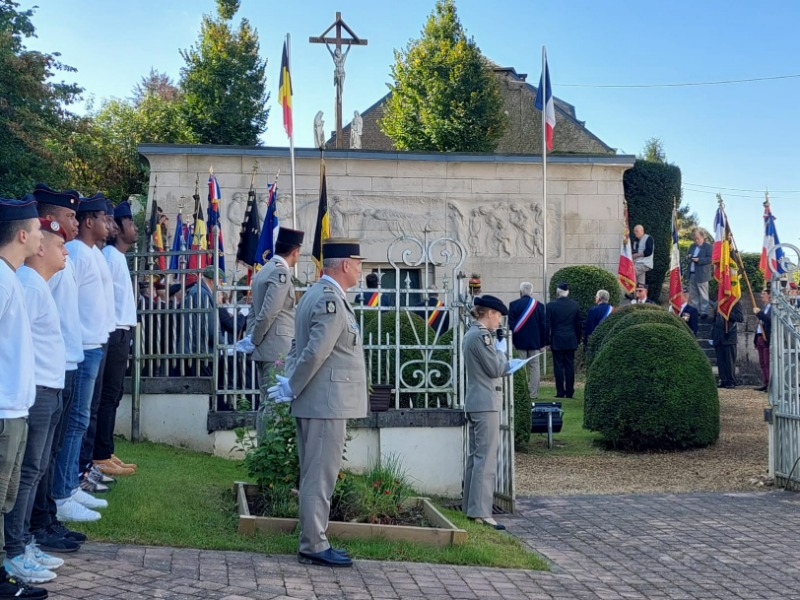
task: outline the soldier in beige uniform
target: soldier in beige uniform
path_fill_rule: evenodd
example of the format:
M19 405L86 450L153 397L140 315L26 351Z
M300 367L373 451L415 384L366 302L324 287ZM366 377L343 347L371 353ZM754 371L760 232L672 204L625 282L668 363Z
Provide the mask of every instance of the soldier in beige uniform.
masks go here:
M502 386L500 378L507 374L509 366L505 353L505 340L495 342L491 333L500 326L503 316L508 314L508 310L501 300L492 295L475 296L472 315L475 319L464 337L463 346L467 384L465 406L468 421L469 449L464 479L462 510L469 518L486 524L496 529L506 529L492 518L492 504L496 478L500 423L499 418L502 405Z
M257 272L252 281L252 312L247 324L247 333L255 347L252 357L256 362L261 394L262 407L267 406L270 374L276 360L288 357L294 335L296 299L291 270L299 259L304 232L280 227L275 245L275 255Z
M300 538L298 559L301 563L337 567L352 567L352 561L344 551L331 548L326 536L331 498L340 467L345 441L347 419L362 418L367 415L367 379L360 332L355 315L346 297L346 291L356 285L362 272L359 241L345 238L330 238L323 243L322 250L324 275L302 298L297 307L295 326L295 343L287 360L287 377L279 376L277 385L269 389L270 396L278 401L292 400L292 414L296 417L300 476Z

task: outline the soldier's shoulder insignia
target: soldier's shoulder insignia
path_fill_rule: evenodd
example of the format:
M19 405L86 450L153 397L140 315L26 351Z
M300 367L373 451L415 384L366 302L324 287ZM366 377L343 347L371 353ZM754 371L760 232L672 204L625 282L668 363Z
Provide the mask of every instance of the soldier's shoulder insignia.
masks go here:
M326 304L326 312L330 314L336 313L336 303L333 301L327 301Z
M287 277L285 273L279 273L279 274L278 278L280 283L286 283L287 279Z
M491 336L488 334L484 334L482 337L483 341L486 346L490 346L491 344Z

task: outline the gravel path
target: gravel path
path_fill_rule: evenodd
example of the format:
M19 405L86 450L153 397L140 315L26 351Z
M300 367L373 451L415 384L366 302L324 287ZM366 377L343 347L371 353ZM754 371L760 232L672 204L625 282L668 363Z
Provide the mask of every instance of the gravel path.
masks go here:
M684 492L762 490L768 467L767 425L763 420L763 411L767 398L766 394L743 388L734 390L720 389L721 433L717 444L708 448L683 452L631 454L615 452L608 452L592 456L534 456L518 453L516 457L517 496L596 494L667 493Z

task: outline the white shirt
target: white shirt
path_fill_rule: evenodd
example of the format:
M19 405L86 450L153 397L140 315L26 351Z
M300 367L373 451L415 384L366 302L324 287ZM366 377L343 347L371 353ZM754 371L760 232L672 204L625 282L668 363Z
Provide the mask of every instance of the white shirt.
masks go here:
M66 350L66 371L76 370L79 363L84 360L82 333L78 303L78 286L72 257L67 256L65 268L54 275L47 283L59 312L61 333L63 338Z
M106 245L103 251L113 282L115 320L116 328L135 327L137 321L136 308L131 277L129 269L125 255L112 245Z
M23 287L30 325L34 354L35 385L58 389L64 389L66 362L66 347L61 333L59 316L57 307L46 281L36 270L24 265L17 270L17 275Z
M83 350L99 348L106 343L109 335L108 324L107 296L105 295L97 260L91 248L78 238L66 244L68 251L74 262L76 280L78 287L78 299L79 319L81 326Z
M116 330L115 297L113 279L106 259L101 249L96 246L91 248L97 263L106 300L105 304L106 310L106 326L109 334Z
M15 272L4 259L0 259L0 419L10 419L26 417L35 400L34 355L29 319L25 305L22 285Z

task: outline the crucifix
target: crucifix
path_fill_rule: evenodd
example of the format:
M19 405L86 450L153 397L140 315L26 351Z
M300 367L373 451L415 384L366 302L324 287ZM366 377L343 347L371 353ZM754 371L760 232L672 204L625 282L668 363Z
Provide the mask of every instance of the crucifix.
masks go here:
M340 12L336 12L336 18L333 24L326 29L319 37L309 37L309 43L316 43L325 44L334 62L334 85L336 89L336 148L342 148L342 97L345 78L345 71L344 67L347 56L352 46L357 45L364 46L368 44L368 40L359 38L346 24L342 19ZM351 37L346 39L341 36L343 28ZM335 37L325 37L334 29L335 27ZM343 53L343 46L347 47Z

